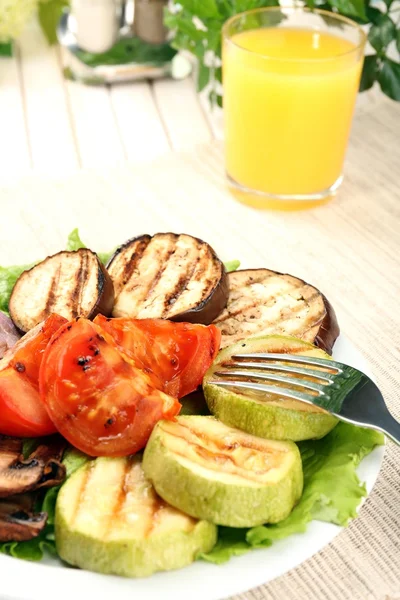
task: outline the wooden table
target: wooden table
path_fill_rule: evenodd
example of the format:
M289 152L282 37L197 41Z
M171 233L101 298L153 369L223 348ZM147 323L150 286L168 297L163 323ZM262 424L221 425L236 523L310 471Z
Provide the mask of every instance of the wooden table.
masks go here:
M345 170L346 178L338 198L325 206L300 213L258 212L235 202L226 189L223 166L221 112L211 114L203 100L196 95L192 80L146 82L121 86L92 88L65 81L62 76L62 55L58 47L48 48L37 27L32 25L18 45L16 58L0 60L0 205L3 209L0 224L2 263L28 262L61 249L70 230L78 225L87 244L104 251L136 234L174 229L200 236L214 245L223 259L241 259L245 267L264 266L306 278L326 293L337 311L342 331L360 348L371 364L393 413L400 419L400 312L400 106L375 92L359 98ZM239 597L254 600L394 600L400 598L400 449L389 445L379 480L357 519L324 550L298 568L263 587Z

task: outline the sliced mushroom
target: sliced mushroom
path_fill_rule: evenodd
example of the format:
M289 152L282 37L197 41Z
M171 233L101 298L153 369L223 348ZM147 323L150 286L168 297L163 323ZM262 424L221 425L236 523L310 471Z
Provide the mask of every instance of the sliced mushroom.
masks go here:
M15 438L0 437L0 498L5 498L13 495L35 490L44 487L49 487L60 484L64 481L66 473L65 466L60 462L67 443L59 436L54 436L45 444L39 445L26 461L22 457L22 440Z
M0 501L0 542L6 542L13 541L17 542L26 541L37 537L46 525L47 517L47 513L32 513L33 497L25 495L15 497L11 497L6 500Z
M60 436L53 436L46 439L46 443L39 445L29 458L30 460L35 459L44 463L44 472L35 489L46 487L50 487L61 484L64 480L66 475L66 468L61 462L67 443L65 439Z
M34 458L24 461L22 458L22 441L16 438L12 438L0 437L0 498L4 498L16 494L25 492L34 488L43 476L45 466L43 462Z

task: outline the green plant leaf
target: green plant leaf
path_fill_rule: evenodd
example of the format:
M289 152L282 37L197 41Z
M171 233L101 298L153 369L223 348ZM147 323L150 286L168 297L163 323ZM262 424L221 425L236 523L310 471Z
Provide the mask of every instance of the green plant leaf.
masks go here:
M43 32L49 44L55 44L57 41L57 27L63 11L69 4L68 0L49 0L45 2L39 2L38 9L38 18Z
M366 21L375 24L379 23L379 21L382 15L381 11L375 7L367 6L366 9L366 17L367 17Z
M371 26L368 36L368 39L373 48L379 53L387 48L387 47L392 41L396 39L397 32L395 24L389 16L385 14L381 14L379 18L376 23Z
M209 67L207 67L203 62L199 62L198 67L197 90L199 92L200 92L208 85L210 78L211 71Z
M6 43L0 43L0 57L11 57L13 52L12 43L10 42Z
M76 52L76 56L84 63L88 66L93 67L101 65L105 65L128 64L133 63L146 64L154 66L161 66L170 61L176 54L176 50L168 43L157 45L151 44L143 41L138 38L126 38L119 41L107 52L100 54L93 54L80 50Z
M378 59L377 55L371 55L365 57L364 62L363 69L360 82L360 92L366 91L371 88L376 80L378 72Z
M397 32L396 46L398 51L400 52L400 28Z
M385 56L382 62L382 67L378 76L379 83L382 90L387 96L396 101L400 101L400 64L392 60Z
M179 0L179 4L185 9L189 10L191 13L201 19L208 18L221 17L218 9L218 5L216 0Z
M340 14L345 15L358 17L362 19L366 19L365 6L364 0L328 0L330 5L337 10Z

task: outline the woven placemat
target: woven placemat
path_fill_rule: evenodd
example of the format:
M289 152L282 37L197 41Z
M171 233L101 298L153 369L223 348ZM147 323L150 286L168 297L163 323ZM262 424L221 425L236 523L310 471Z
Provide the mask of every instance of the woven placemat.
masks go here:
M217 143L201 147L188 154L167 156L152 165L102 172L81 172L65 180L31 177L0 184L2 218L0 223L2 263L31 262L41 256L58 251L68 232L78 225L87 244L105 251L136 233L154 232L160 227L192 233L212 243L224 259L242 258L244 266L261 267L292 273L309 281L326 293L336 310L342 331L363 353L370 363L392 413L400 419L400 153L400 106L385 99L378 107L374 106L358 115L355 121L346 167L346 178L337 200L314 210L294 213L258 212L235 202L227 193L224 177L222 147ZM297 568L268 584L236 597L241 600L400 600L400 448L389 442L380 475L372 493L361 509L360 516L327 547Z

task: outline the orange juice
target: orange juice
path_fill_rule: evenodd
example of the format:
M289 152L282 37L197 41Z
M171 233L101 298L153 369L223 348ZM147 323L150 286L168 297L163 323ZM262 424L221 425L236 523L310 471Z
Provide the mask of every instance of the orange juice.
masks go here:
M276 196L310 195L322 193L332 187L341 175L362 65L362 53L354 52L356 44L338 35L310 29L283 27L265 27L241 32L224 41L223 62L226 162L227 174L241 186Z

